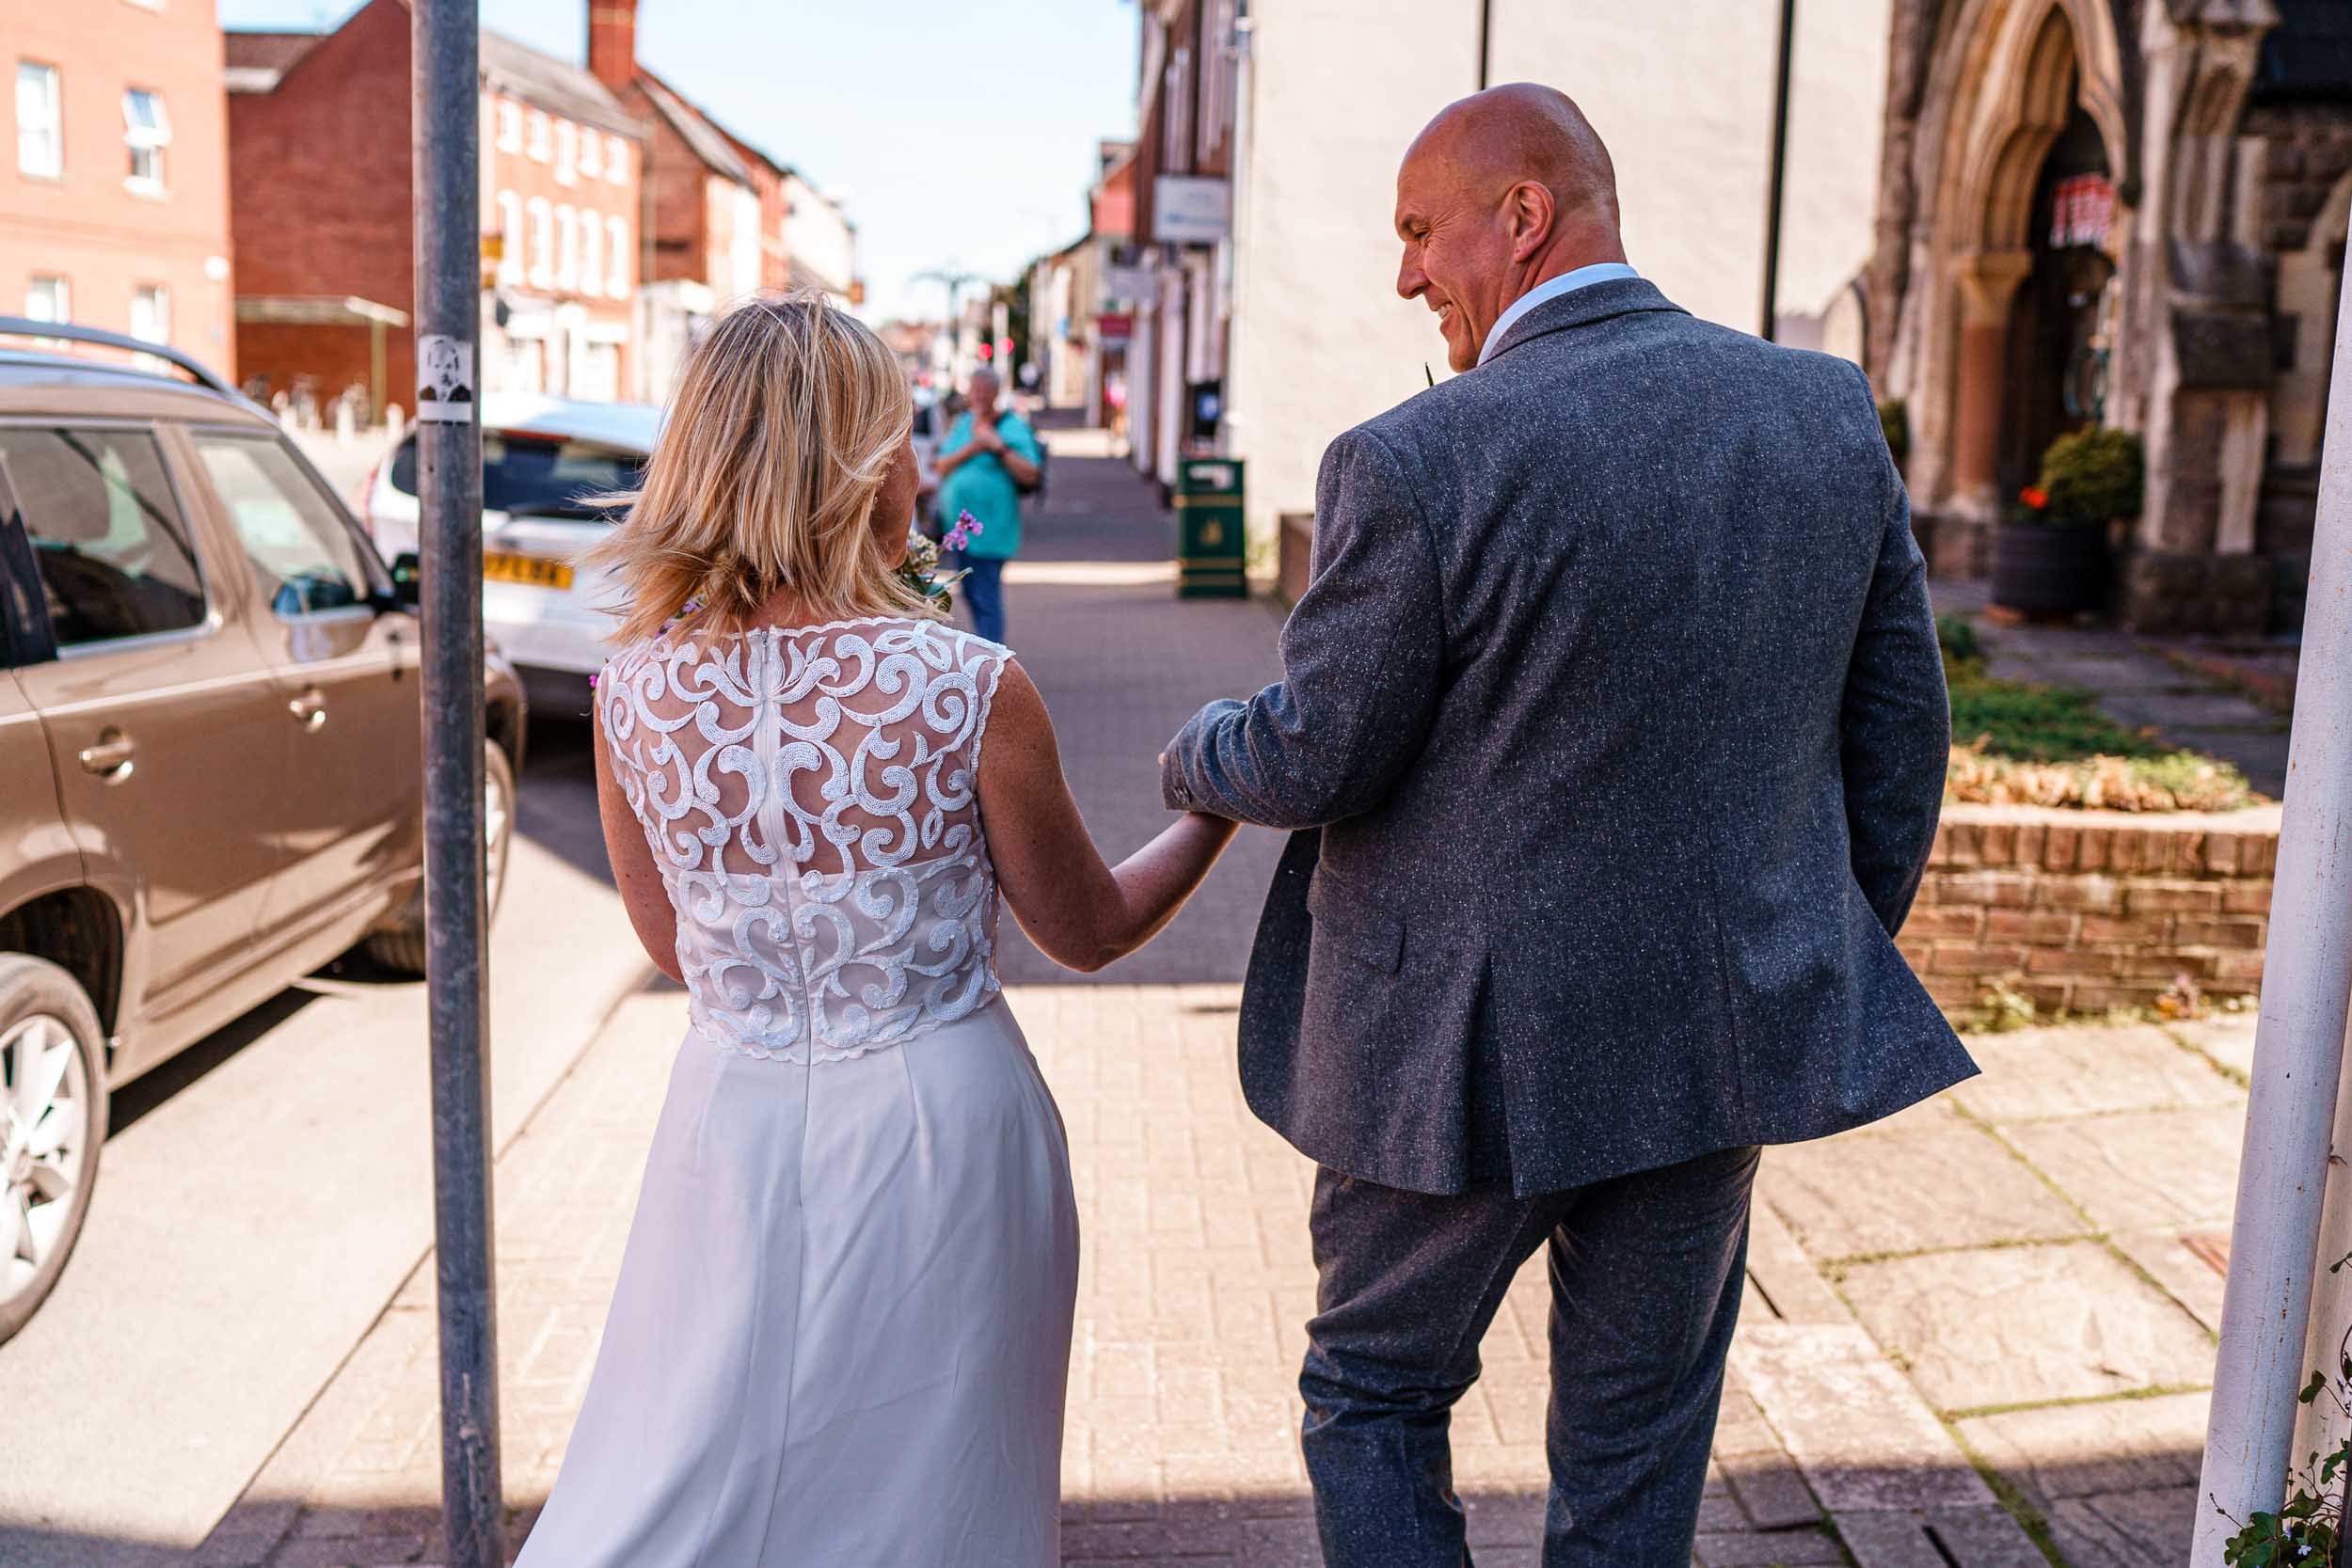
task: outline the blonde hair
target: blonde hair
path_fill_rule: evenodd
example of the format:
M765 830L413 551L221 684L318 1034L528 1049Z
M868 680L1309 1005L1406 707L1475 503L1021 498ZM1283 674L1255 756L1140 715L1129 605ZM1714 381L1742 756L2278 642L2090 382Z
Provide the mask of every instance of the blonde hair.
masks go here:
M584 560L622 586L617 639L625 645L658 633L676 618L739 626L780 588L791 588L811 618L937 615L929 601L899 579L870 524L881 489L912 428L912 397L898 360L870 329L815 293L755 295L719 320L689 357L640 489L599 499L628 508L627 517Z

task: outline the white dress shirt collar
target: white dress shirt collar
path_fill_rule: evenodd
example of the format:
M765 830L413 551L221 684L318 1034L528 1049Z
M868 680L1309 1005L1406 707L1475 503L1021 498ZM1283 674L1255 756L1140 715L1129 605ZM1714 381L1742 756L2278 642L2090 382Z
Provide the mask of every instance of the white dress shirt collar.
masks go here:
M1507 308L1494 325L1483 344L1478 362L1482 365L1490 357L1509 328L1534 309L1577 289L1602 282L1636 278L1640 276L1632 266L1622 262L1606 262L1587 265L1555 277L1534 286Z

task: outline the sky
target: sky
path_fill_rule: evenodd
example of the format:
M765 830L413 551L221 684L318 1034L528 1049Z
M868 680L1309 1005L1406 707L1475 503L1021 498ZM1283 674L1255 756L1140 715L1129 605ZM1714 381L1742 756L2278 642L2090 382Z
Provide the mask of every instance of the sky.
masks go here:
M946 289L914 277L927 270L966 272L1009 281L1027 260L1085 233L1097 139L1133 134L1138 22L1135 0L641 0L638 48L642 61L734 131L844 200L858 231L868 319L944 316ZM481 0L484 24L563 59L584 61L587 0ZM358 8L358 0L219 0L226 27L331 27Z

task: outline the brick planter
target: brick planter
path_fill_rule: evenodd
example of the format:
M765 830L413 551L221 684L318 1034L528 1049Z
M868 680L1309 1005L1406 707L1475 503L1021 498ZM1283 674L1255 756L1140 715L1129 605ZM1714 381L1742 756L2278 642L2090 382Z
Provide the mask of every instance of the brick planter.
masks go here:
M1898 944L1940 1005L1950 1014L1966 1011L1996 982L2007 983L2044 1008L2093 1012L2118 1006L2148 1006L2184 974L2211 994L2249 994L2259 990L2280 815L2276 805L2226 814L2128 814L2029 807L1947 804L1926 879Z

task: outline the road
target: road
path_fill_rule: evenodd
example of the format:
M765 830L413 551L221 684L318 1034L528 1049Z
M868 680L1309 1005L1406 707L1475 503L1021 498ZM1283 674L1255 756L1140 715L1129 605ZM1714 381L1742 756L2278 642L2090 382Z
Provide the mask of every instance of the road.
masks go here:
M357 958L329 967L119 1093L87 1228L61 1285L30 1326L0 1351L0 1562L14 1568L99 1568L179 1561L236 1497L428 1248L432 1226L424 988L389 981ZM583 726L542 720L532 726L509 881L492 937L493 1122L501 1147L561 1079L606 1014L650 976L605 870Z

